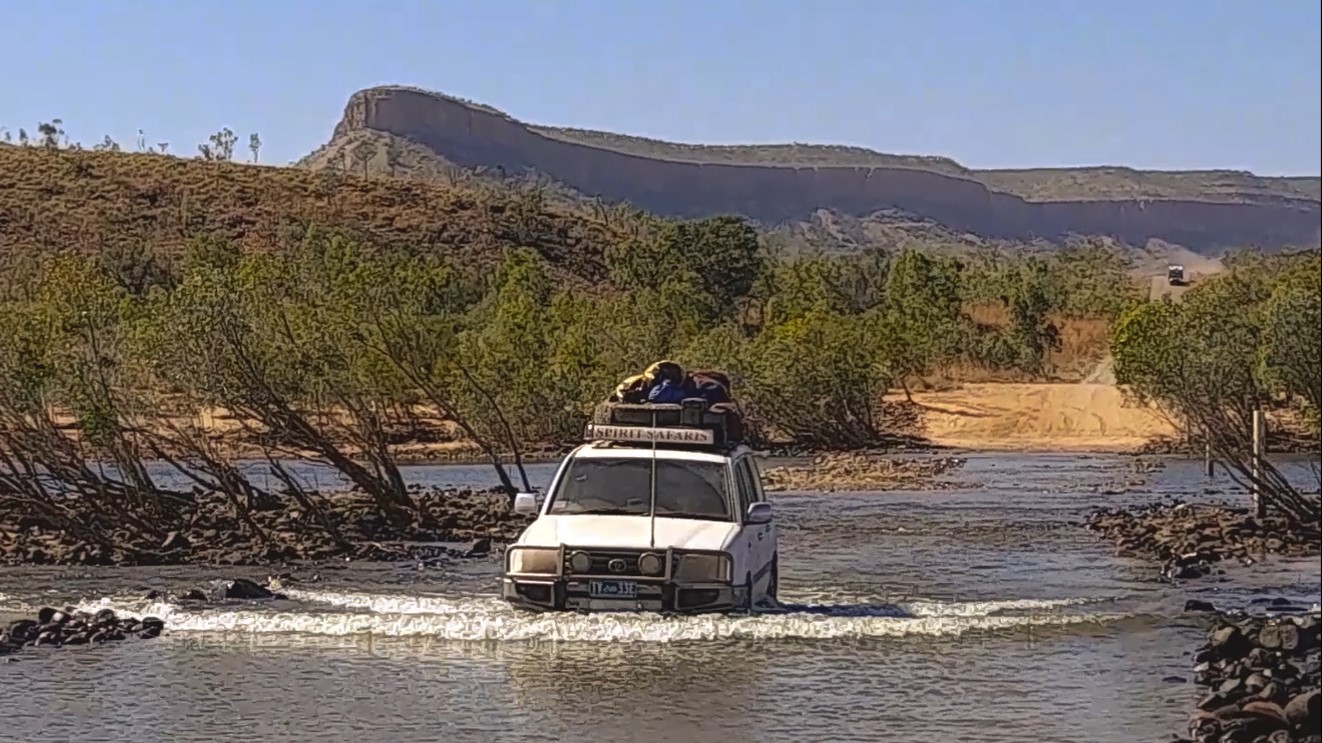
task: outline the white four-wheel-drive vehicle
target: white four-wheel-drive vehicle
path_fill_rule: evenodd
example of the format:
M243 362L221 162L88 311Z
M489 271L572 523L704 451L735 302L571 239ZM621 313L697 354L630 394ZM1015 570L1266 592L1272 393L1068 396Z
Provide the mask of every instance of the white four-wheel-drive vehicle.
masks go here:
M723 415L686 402L682 405L610 405L604 423L589 424L585 442L563 460L539 508L535 494L518 494L513 508L518 512L538 515L506 552L502 593L506 600L519 607L537 610L704 612L737 610L775 603L778 580L777 534L751 449L728 436Z

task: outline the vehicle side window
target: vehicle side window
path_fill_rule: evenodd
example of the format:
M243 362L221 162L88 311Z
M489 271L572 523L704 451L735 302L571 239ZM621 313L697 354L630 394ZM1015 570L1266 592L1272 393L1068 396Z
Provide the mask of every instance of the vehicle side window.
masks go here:
M739 512L741 517L746 514L751 503L755 501L756 491L750 478L746 458L737 461L734 466L734 471L736 483L736 489L738 496Z
M754 502L762 502L766 500L760 477L760 470L754 458L750 456L743 459L744 463L748 470L752 486L751 497Z

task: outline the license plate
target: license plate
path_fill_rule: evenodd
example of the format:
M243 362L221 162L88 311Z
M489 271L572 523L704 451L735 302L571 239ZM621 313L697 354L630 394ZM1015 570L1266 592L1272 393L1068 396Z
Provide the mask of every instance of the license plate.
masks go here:
M588 586L589 596L595 598L616 598L631 599L637 597L637 583L632 581L618 581L590 580Z

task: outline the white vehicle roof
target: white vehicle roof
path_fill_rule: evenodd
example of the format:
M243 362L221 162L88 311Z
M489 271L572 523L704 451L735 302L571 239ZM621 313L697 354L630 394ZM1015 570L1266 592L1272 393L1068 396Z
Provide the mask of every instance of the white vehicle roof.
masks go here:
M656 447L655 452L651 446L632 446L606 442L592 442L580 446L571 453L572 457L587 458L650 458L654 456L659 459L695 461L718 463L725 463L747 449L742 445L729 450L711 450L665 447Z

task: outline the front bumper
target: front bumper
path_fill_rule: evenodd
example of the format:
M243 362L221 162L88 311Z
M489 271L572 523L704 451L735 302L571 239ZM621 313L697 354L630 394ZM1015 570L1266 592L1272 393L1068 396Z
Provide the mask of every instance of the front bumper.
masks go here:
M724 583L677 584L672 581L638 581L636 598L599 598L589 596L587 579L548 577L544 579L505 576L502 580L502 597L516 607L537 611L609 612L658 612L692 614L730 611L747 604L747 588Z

